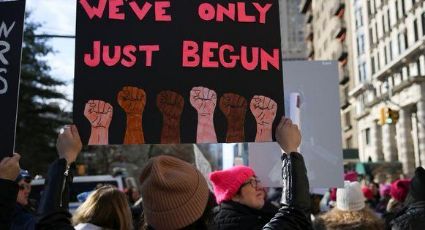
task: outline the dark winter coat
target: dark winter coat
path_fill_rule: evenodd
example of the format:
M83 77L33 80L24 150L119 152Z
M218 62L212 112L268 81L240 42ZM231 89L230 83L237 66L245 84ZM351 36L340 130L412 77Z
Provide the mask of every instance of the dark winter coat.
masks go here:
M2 179L0 179L0 229L10 229L13 213L14 215L18 191L18 184L14 181Z
M12 223L10 229L11 230L31 230L35 229L36 218L35 217L34 213L33 213L21 205L16 203L15 210L15 211L12 218Z
M69 200L70 194L69 189L72 182L75 166L73 163L70 168L67 167L67 163L65 159L58 159L49 166L48 175L45 182L45 188L39 206L38 213L40 213L40 217L36 227L36 229L51 230L74 230L70 220L71 216L68 210Z
M384 229L384 225L383 221L378 218L369 208L365 208L359 211L342 211L335 208L330 211L318 217L314 222L314 229L317 230L380 230Z
M409 205L398 214L391 222L392 230L421 230L425 229L425 201L419 201L421 202L416 202Z
M215 225L216 225L214 229L225 230L241 229L252 230L262 229L264 225L266 225L274 215L275 213L271 214L262 210L257 210L236 202L232 201L226 201L221 204L214 211L214 221Z

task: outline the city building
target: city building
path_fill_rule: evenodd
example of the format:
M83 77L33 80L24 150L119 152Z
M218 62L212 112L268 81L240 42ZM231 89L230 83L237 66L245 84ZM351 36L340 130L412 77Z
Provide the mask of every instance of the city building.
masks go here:
M354 0L349 2L352 9L350 17L353 24L351 38L353 42L353 60L354 74L353 78L354 88L349 91L350 100L354 106L358 129L359 156L361 161L384 162L391 162L398 161L402 163L403 172L411 177L416 166L425 166L425 30L425 0Z
M355 56L352 51L351 4L352 0L302 0L299 6L299 11L305 15L304 25L305 31L305 40L307 43L306 55L309 60L337 60L339 63L339 77L341 106L340 109L341 113L342 141L344 149L356 149L358 145L357 138L357 126L354 117L355 108L350 102L349 97L349 93L354 87L354 71L353 60Z
M301 0L279 0L279 8L281 35L281 40L282 54L283 60L306 60L305 48L306 50L306 44L304 38L304 15L300 13L298 9L300 4Z

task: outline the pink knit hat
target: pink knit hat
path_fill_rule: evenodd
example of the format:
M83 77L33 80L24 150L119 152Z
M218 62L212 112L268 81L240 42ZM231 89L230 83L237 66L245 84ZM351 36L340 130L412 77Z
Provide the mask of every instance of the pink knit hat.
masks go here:
M213 185L217 203L219 204L223 202L231 199L237 192L242 184L246 181L251 177L255 175L254 171L250 167L244 166L234 166L232 168L220 171L216 171L209 174L209 178Z
M406 198L409 191L410 181L411 180L405 179L398 179L391 184L391 190L390 192L392 197L396 200L402 202L404 202L405 198Z

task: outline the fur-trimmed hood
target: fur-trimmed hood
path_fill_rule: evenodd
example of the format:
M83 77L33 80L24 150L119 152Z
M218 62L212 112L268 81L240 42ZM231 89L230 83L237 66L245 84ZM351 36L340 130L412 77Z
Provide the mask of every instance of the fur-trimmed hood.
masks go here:
M342 211L336 208L335 208L328 212L319 216L314 222L314 229L317 230L380 230L384 228L384 223L368 208L364 208L359 211Z

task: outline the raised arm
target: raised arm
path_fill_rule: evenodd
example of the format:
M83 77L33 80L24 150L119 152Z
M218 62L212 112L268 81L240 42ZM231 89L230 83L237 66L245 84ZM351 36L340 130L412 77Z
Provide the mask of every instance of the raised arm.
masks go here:
M0 229L10 229L13 214L15 210L15 206L17 198L18 190L18 185L15 181L19 173L20 169L19 163L20 155L15 153L12 157L6 157L1 160L0 165Z
M291 120L284 117L283 116L276 130L276 139L283 151L281 159L282 159L282 178L283 186L281 202L282 207L280 208L278 212L263 229L275 229L294 230L292 229L306 230L313 229L312 226L310 216L310 209L309 186L305 164L302 155L296 151L301 142L301 135L297 125L292 124Z
M37 225L37 229L72 229L70 218L71 216L68 211L69 195L69 187L72 182L74 167L75 169L74 163L81 150L82 146L79 134L77 128L73 125L64 127L64 131L60 133L57 140L57 147L59 158L49 166L48 175L45 182L45 187L38 211L40 218Z

